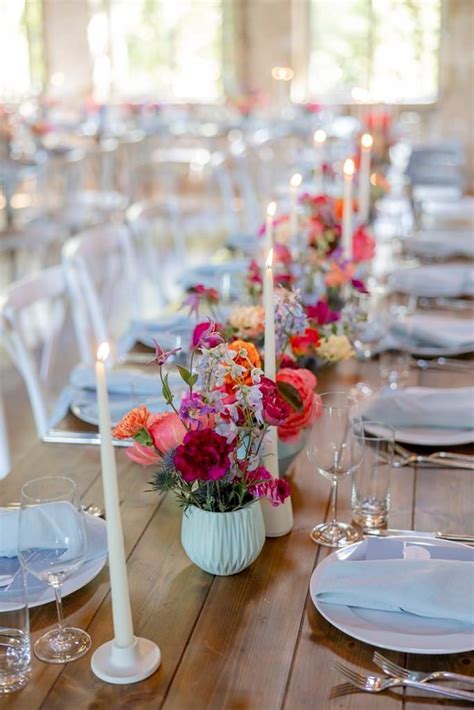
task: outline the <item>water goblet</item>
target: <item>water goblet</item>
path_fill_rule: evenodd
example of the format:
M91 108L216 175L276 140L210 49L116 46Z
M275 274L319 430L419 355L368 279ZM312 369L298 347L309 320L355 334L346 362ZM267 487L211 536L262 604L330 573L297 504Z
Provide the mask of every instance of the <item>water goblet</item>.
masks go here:
M40 660L51 663L64 663L78 659L89 650L91 643L90 636L83 630L65 626L63 618L61 591L64 581L79 568L84 560L87 547L85 522L76 485L73 480L65 477L42 477L26 483L22 489L20 499L18 555L23 568L38 579L51 585L54 591L57 613L57 627L41 636L34 645L34 653Z
M360 422L359 407L356 399L345 392L329 392L321 395L322 413L315 423L308 438L307 455L310 462L315 465L319 473L331 481L330 521L314 527L310 535L314 542L330 547L341 547L354 542L360 538L360 534L352 525L337 521L337 496L339 480L355 472L361 461L363 453L363 441L357 436L354 427Z

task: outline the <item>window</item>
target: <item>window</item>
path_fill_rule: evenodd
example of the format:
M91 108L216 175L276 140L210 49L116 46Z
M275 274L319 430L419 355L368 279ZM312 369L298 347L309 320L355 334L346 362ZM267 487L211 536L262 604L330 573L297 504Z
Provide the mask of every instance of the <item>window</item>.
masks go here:
M89 28L89 41L94 61L94 82L99 94L109 81L115 93L122 96L151 96L171 100L216 100L222 95L223 13L222 0L109 0L90 0L92 16Z
M33 92L38 92L42 87L44 76L42 19L42 0L0 0L0 99L8 101L15 101Z
M308 77L308 94L314 97L337 101L359 100L364 102L381 101L392 103L428 102L436 99L438 91L438 57L440 34L441 0L311 0L311 24L310 55Z

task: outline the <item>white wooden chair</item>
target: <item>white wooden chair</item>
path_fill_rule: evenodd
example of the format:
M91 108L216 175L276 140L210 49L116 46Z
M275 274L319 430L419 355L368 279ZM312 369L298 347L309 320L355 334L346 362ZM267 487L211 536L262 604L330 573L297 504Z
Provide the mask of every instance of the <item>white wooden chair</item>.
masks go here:
M75 285L68 282L66 271L61 264L9 285L1 302L1 320L3 340L7 351L25 381L39 438L46 439L66 414L70 400L70 389L65 383L71 370L80 361L92 365L93 355L91 329L87 322L86 310L76 296L72 310L69 296L71 288L78 293ZM76 340L78 348L70 348L71 338ZM72 353L71 362L66 358L65 353Z
M0 481L7 476L11 469L11 463L6 422L4 408L2 393L0 389Z

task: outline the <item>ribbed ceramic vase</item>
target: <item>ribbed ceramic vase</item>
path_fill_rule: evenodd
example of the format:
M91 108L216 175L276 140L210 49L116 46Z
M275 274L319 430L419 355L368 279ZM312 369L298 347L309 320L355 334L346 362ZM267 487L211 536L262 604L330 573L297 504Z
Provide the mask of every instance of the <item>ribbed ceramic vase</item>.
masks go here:
M238 573L246 568L257 558L261 551L265 540L265 529L260 504L256 502L244 508L234 511L222 513L205 511L192 505L183 513L181 533L181 539L183 547L191 561L205 571L215 575L226 576Z

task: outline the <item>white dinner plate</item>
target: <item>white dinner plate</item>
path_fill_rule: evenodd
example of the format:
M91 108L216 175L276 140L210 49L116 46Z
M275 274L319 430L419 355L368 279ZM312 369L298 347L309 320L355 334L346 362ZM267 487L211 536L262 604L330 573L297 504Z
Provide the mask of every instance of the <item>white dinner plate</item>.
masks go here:
M428 654L442 654L468 652L474 648L474 634L472 628L450 620L425 618L404 612L389 612L359 608L320 602L316 596L316 587L322 568L338 560L353 559L363 559L367 540L363 540L350 546L337 550L319 564L312 574L310 584L310 594L315 607L328 622L351 637L381 648L411 653ZM395 539L413 542L433 543L449 546L466 547L462 544L447 541L435 540L426 536L417 536L415 532L413 536L401 535Z
M106 521L85 513L88 536L95 549L95 554L94 558L83 563L79 569L66 579L61 589L62 597L69 595L85 586L99 574L107 560ZM28 598L28 603L30 608L38 606L54 601L55 597L54 592L51 586L40 581L29 573L25 576ZM0 611L4 611L0 600Z
M432 447L451 446L466 444L474 442L474 430L464 429L453 429L413 427L395 428L395 440L401 443ZM367 432L376 436L383 434L383 429L375 426L364 426Z
M137 396L132 398L126 395L121 395L109 394L109 399L111 422L114 427L131 409L141 406L145 404L151 413L159 413L171 411L163 397L157 397ZM70 408L73 414L79 419L89 424L98 426L99 422L98 406L95 392L84 390L71 401Z

